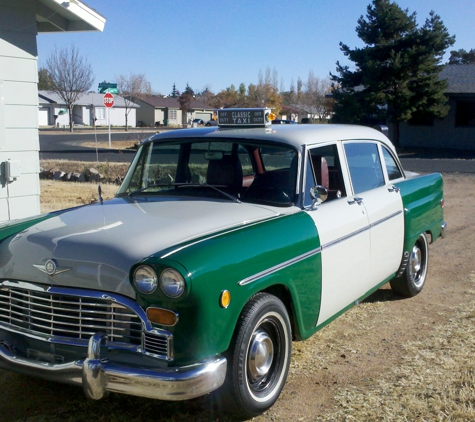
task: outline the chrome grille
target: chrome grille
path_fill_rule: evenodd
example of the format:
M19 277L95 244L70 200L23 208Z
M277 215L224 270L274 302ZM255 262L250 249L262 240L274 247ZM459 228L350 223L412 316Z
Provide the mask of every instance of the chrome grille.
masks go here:
M108 300L48 293L22 289L9 288L0 290L0 321L31 332L50 336L80 339L87 339L99 331L104 331L108 336L110 341L141 345L142 324L140 318L130 309L120 304Z
M169 352L171 348L168 342L163 337L159 337L145 332L144 339L144 348L146 352L160 356L168 356Z

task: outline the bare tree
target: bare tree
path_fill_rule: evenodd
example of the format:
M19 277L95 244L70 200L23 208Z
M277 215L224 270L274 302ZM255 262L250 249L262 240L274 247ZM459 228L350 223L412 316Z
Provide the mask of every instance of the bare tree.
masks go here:
M128 131L128 117L132 107L134 98L143 99L147 95L151 95L152 93L151 84L147 80L144 74L135 74L131 73L128 75L120 75L116 78L118 93L123 97L125 105L125 130Z
M46 69L50 76L53 84L51 91L57 93L65 103L68 110L69 116L70 131L73 132L73 109L81 94L87 92L91 87L94 81L94 74L91 66L79 53L78 49L73 45L69 48L56 49L46 61Z
M327 120L330 116L332 109L332 100L325 96L330 92L331 85L329 79L321 79L315 76L311 69L309 72L307 83L305 84L304 103L310 116L311 121L313 122L317 119L321 123Z

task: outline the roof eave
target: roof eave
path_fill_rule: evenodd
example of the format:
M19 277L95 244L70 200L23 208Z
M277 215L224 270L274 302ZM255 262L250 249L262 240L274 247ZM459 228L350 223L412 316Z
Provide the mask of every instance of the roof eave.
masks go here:
M37 0L36 5L37 8L36 13L37 27L38 33L70 32L87 31L96 31L103 32L106 19L93 9L88 6L84 3L78 0Z

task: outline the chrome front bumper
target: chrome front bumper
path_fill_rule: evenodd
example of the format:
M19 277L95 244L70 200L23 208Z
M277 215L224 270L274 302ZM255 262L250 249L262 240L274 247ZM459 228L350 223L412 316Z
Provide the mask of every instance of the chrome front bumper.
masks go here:
M87 397L98 400L104 397L110 392L114 392L162 400L170 400L174 401L190 399L201 396L218 388L223 384L226 373L226 359L222 357L215 357L205 362L183 367L155 369L137 368L114 363L105 358L100 358L101 348L107 348L107 336L103 333L98 333L90 337L86 359L63 364L53 364L16 356L6 344L0 344L0 368L10 370L28 375L70 384L82 385Z

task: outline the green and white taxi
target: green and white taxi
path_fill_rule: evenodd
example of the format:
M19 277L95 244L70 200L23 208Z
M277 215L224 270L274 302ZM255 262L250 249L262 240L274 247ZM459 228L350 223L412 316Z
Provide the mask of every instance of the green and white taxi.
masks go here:
M173 131L154 135L142 143L114 199L5 224L0 229L0 368L81 386L89 398L100 399L111 391L163 400L184 400L212 393L225 410L248 418L266 411L278 398L286 380L291 357L292 341L304 340L389 281L395 293L411 297L420 292L426 282L429 243L444 235L442 178L439 174L421 175L405 173L389 140L379 131L365 127L338 125L270 125L272 116L269 109L219 109L217 126Z

